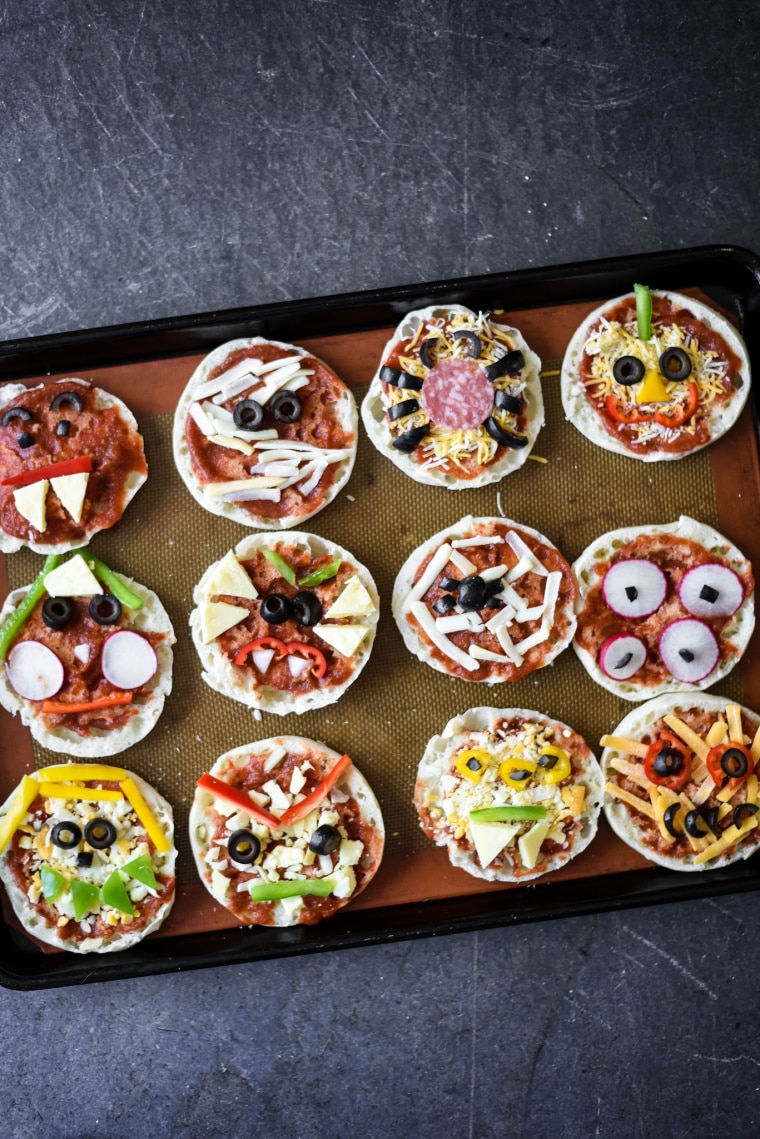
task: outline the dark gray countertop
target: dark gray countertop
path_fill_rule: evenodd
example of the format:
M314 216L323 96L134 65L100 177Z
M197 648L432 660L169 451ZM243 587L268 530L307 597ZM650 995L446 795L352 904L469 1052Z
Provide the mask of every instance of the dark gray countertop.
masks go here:
M0 10L1 153L0 334L4 339L290 298L709 243L760 244L757 158L760 19L756 5L737 3L635 5L400 2L207 3L98 5L43 1ZM200 972L38 993L0 992L0 1109L7 1138L89 1136L407 1136L681 1136L700 1130L755 1135L760 1059L754 1026L759 898L752 894Z

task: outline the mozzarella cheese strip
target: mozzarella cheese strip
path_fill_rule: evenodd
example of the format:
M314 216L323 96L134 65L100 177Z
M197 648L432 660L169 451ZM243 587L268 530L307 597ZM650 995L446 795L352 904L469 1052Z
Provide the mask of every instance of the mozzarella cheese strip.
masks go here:
M434 554L418 581L413 587L406 600L405 606L408 610L421 598L433 584L438 575L443 571L448 563L453 548L448 543L444 543Z
M415 600L408 607L411 612L423 630L438 649L445 655L459 664L468 671L475 671L478 667L477 663L467 654L460 649L438 631L435 622L423 601Z
M532 556L524 556L519 559L515 566L510 569L507 574L507 581L511 584L520 579L525 574L533 571L536 564L535 560Z
M515 611L511 605L505 605L496 611L495 615L486 622L485 627L489 632L497 633L498 629L512 623L516 616ZM516 619L520 620L519 615Z
M451 562L465 577L475 573L477 568L470 560L456 550L452 548L449 558Z
M512 663L510 657L496 653L486 649L482 648L475 643L468 648L469 655L478 660L502 663Z
M525 638L517 642L517 648L523 655L541 643L548 639L550 630L546 626L542 624L537 631Z
M280 486L283 480L279 477L255 476L249 479L231 480L225 482L205 484L204 490L209 497L221 497L228 494L255 489L273 489Z
M251 377L246 386L250 386L259 374L263 362L253 358L246 358L212 380L204 382L196 387L193 393L193 399L198 402L219 393L226 385L232 385L241 379Z
M304 496L309 495L315 488L323 476L328 466L328 461L323 461L315 463L313 473L309 477L298 483L301 492Z
M499 579L507 573L507 566L502 564L492 567L488 567L482 571L479 575L483 581L488 582Z
M515 645L510 636L506 626L502 626L497 629L496 634L498 641L508 658L519 668L523 662L523 657L519 647Z
M451 544L454 549L464 548L469 546L490 545L505 542L504 538L500 536L477 535L469 538L452 540Z
M548 572L536 557L534 553L521 537L514 531L509 530L506 536L506 541L518 559L527 558L533 562L533 571L541 575L546 575Z
M466 612L443 616L435 619L436 627L440 633L446 634L459 631L466 631L479 632L483 630L485 626L476 613Z

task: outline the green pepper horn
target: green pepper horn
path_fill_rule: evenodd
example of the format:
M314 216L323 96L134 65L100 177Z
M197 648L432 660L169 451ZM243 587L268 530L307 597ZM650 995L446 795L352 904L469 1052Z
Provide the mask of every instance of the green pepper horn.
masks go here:
M33 583L25 597L19 605L8 617L0 629L0 660L5 660L12 645L21 628L44 593L46 576L63 561L63 554L52 554L47 557L42 569Z
M87 550L83 555L95 574L108 589L119 601L123 605L130 609L138 609L142 607L143 601L141 597L124 584L118 576L98 558Z
M651 291L646 285L634 284L634 290L636 299L637 321L637 329L638 337L644 341L648 341L651 337L652 297Z

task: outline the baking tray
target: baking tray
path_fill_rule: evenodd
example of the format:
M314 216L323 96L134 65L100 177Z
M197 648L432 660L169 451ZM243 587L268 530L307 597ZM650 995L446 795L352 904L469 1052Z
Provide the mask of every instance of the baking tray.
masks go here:
M198 882L182 881L175 913L197 904L200 917L194 932L187 932L187 921L167 922L163 932L122 953L84 956L42 951L9 920L0 922L0 984L17 989L32 989L154 974L469 930L757 889L760 884L760 859L699 875L683 875L652 867L619 843L602 824L598 839L575 863L538 884L506 888L475 880L449 867L445 852L424 845L392 851L372 885L355 903L321 926L278 929L239 928L209 900ZM385 335L409 309L440 303L459 303L475 309L503 309L520 328L557 327L583 308L628 290L636 279L660 288L698 289L733 316L745 336L754 368L760 357L760 259L750 251L730 246L713 246L267 305L0 343L0 381L56 375L123 373L139 363L149 364L159 378L162 372L189 375L196 358L227 339L253 335L308 344L356 386L370 379ZM760 565L760 475L754 410L748 408L729 445L717 444L707 451L720 528ZM27 732L2 712L0 788L3 799L33 758ZM509 690L484 690L461 681L448 714L485 701L502 707L514 703ZM760 708L760 680L753 679L754 642L733 685L746 703ZM452 522L471 508L465 492L436 491ZM299 728L267 716L264 723L252 726L247 739ZM314 520L327 536L332 506ZM513 518L541 527L540 508L532 518L515 512ZM0 592L8 589L8 565L0 564ZM600 691L589 680L584 693L591 705ZM346 346L352 347L353 377L346 373ZM515 473L499 485L507 501ZM395 487L403 489L409 480L394 470ZM207 769L214 756L202 756L196 774ZM183 808L174 803L178 825L184 827ZM362 432L359 450L374 451ZM555 336L552 342L557 358L564 347ZM135 768L149 780L152 774L143 763ZM383 621L392 623L386 594ZM384 471L389 461L375 456ZM234 541L246 532L235 527Z

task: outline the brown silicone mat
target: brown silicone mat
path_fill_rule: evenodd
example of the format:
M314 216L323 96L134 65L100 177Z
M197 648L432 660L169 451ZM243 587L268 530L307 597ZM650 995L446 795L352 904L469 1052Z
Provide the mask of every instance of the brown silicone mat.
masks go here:
M533 452L548 462L533 460L492 487L454 491L417 485L377 452L360 427L359 454L351 481L334 502L305 527L341 544L371 569L381 595L381 616L372 657L360 678L333 706L299 716L254 718L253 713L205 687L187 627L193 587L205 568L239 541L247 531L196 506L175 471L171 451L172 407L201 355L80 373L125 399L137 416L145 438L150 476L116 528L95 537L91 547L107 564L156 590L170 612L177 637L173 691L154 732L116 760L151 781L174 805L180 853L178 902L158 936L184 934L238 924L199 884L186 839L186 821L196 779L224 750L285 731L310 736L348 753L371 782L382 805L387 829L386 857L374 882L352 907L365 908L504 889L452 869L444 852L431 848L419 830L411 799L417 764L428 738L440 731L451 716L477 704L529 707L567 722L584 735L593 749L631 707L593 683L569 648L553 665L514 684L495 689L440 675L407 653L390 613L390 597L397 568L423 539L468 514L503 515L541 530L571 562L600 533L619 526L672 521L684 512L717 527L760 565L760 481L752 417L748 408L730 435L707 450L675 462L645 464L596 448L564 419L559 392L558 364L573 330L595 303L525 311L508 316L542 358L546 422ZM332 366L362 399L391 329L383 329L300 342ZM6 796L26 769L61 760L32 744L29 734L0 710L0 799ZM550 880L579 878L643 867L646 861L619 842L602 823L598 837L586 852ZM751 670L758 642L754 639L742 664L721 686L721 693L760 709L760 681ZM10 588L32 581L41 559L23 550L4 561Z

